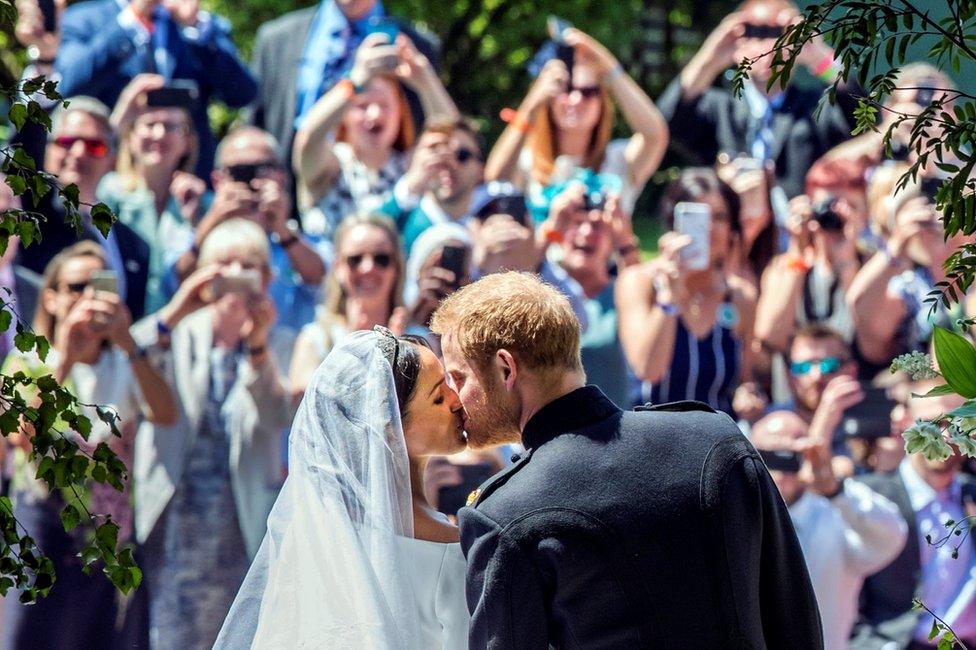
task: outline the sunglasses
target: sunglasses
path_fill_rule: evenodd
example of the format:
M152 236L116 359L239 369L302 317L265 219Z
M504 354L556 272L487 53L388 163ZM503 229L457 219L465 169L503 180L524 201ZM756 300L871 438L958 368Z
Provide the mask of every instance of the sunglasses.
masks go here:
M601 95L602 89L600 86L590 86L580 87L572 86L567 89L566 94L570 94L574 91L579 92L583 100L588 100L596 98Z
M108 154L109 150L108 143L103 140L92 138L62 136L54 139L53 143L60 148L67 150L71 150L78 141L84 143L84 150L86 155L97 158L101 158Z
M358 269L363 263L368 256L378 268L385 269L390 267L392 263L392 255L388 253L366 253L347 256L346 260L353 268Z
M478 153L466 147L461 147L456 150L455 155L456 161L461 164L464 164L473 159L480 160L480 157Z
M70 282L62 283L61 286L66 289L70 293L75 294L79 294L84 292L89 286L89 282L84 281L82 282Z
M845 361L837 357L827 357L825 358L791 363L790 368L791 373L795 376L803 376L809 374L816 365L819 369L821 375L828 375L838 372Z
M751 39L778 39L783 35L785 30L782 26L773 25L751 24L746 24L744 31L744 38Z

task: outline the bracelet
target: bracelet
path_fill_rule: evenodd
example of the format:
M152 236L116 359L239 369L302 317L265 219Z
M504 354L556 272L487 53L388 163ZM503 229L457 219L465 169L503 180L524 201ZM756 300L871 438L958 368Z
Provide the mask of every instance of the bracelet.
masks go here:
M835 490L828 494L821 495L827 499L831 500L842 494L844 490L844 480L837 479L837 486Z
M252 347L250 346L245 346L247 351L251 357L255 357L259 356L267 351L267 347L265 344L261 346Z
M528 120L516 110L509 108L505 108L500 111L500 118L505 122L520 132L520 133L527 134L530 129L530 124Z
M615 80L618 78L626 75L626 72L622 64L618 61L605 75L605 79L609 81Z
M195 241L190 245L189 251L194 258L199 258L200 254L200 247Z
M146 349L140 345L136 344L133 348L133 350L127 354L127 357L130 362L132 362L147 358L148 354Z
M171 336L172 332L171 328L165 324L162 318L156 318L156 327L159 337L166 337Z
M675 304L656 302L655 305L662 310L665 314L669 316L676 317L680 314L680 310Z
M298 243L299 239L294 233L291 237L286 240L279 239L279 245L283 248L281 249L287 250L293 246Z
M559 244L563 242L565 238L562 232L550 225L544 225L541 229L542 234L545 241L550 244Z

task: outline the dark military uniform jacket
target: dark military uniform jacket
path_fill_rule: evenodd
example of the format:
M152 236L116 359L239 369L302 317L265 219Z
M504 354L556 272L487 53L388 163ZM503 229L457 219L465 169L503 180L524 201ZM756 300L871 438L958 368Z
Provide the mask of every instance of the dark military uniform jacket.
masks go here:
M459 512L462 548L468 560L467 599L471 613L470 648L527 648L821 648L823 644L819 613L805 563L786 507L756 451L729 417L693 401L622 412L595 387L587 386L549 403L530 420L523 431L524 457L481 487L472 505Z

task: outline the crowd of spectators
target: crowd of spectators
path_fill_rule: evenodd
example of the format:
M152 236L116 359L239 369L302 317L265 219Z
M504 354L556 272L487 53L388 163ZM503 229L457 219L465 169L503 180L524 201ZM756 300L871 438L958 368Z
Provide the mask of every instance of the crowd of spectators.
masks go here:
M932 188L943 176L933 165L901 190L895 184L912 160L902 133L889 153L873 132L853 138L844 102L816 111L820 94L838 73L831 48L817 38L799 55L808 80L767 88L771 56L758 59L740 97L730 91L726 71L743 57L763 55L799 12L788 0L748 0L720 23L656 102L610 51L585 32L565 26L532 62L536 77L520 105L502 111L505 129L493 145L458 109L438 76L438 39L387 13L379 0L326 0L260 26L250 67L237 54L228 20L200 9L197 0L54 0L53 32L37 0L18 0L17 36L33 58L28 72L56 78L70 105L53 108L50 134L26 130L16 136L47 172L79 187L81 235L69 225L54 192L39 201L41 239L26 247L13 241L0 262L0 282L23 320L53 343L46 360L16 351L9 333L0 338L4 372L51 373L86 403L112 406L121 417L121 439L98 424L86 445L109 439L131 471L125 493L92 487L93 511L113 513L145 572L145 584L126 599L81 571L78 534L64 532L58 515L66 495L47 492L36 478L29 434L0 442L0 468L17 516L55 563L58 581L49 599L23 607L12 590L0 609L3 648L210 648L255 552L284 475L289 424L311 376L332 347L352 332L380 325L439 343L427 326L439 301L470 281L504 269L537 273L568 296L581 322L583 362L588 379L622 407L695 399L733 417L763 456L790 511L818 597L828 648L928 648L931 620L911 605L917 595L969 645L976 648L976 536L938 544L948 521L976 515L975 468L958 457L939 463L905 453L900 434L918 419L937 418L958 404L953 398L909 399L932 386L886 370L898 354L929 350L933 327L976 315L976 295L930 317L925 297L944 276L942 262L965 238L944 239ZM465 453L430 464L425 486L431 501L453 516L467 493L509 461L507 451ZM691 164L671 176L655 216L665 233L655 242L640 242L633 228L635 204L670 147ZM905 66L888 108L915 112L953 82L930 65ZM217 143L206 112L213 100L244 109L240 122ZM88 209L105 202L119 218L106 238L93 226ZM0 183L0 210L19 201ZM613 140L619 114L630 137Z

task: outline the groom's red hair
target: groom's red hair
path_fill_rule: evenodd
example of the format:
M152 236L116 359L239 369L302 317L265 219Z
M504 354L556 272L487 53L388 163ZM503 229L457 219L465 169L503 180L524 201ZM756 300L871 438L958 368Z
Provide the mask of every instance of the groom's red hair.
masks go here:
M473 365L484 368L499 349L507 350L528 367L537 370L581 370L580 347L580 325L567 298L555 288L543 282L534 274L518 272L503 272L489 275L459 290L444 300L434 314L431 323L432 331L442 336L449 332L453 334L461 352Z

